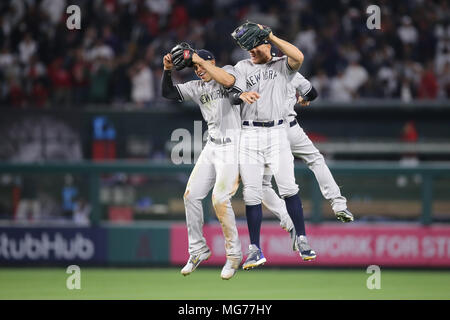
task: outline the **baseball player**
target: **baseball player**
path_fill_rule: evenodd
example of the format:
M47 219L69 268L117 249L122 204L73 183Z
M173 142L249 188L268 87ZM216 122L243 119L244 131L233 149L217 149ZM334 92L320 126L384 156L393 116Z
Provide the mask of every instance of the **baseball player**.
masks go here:
M352 213L347 209L346 202L346 198L341 195L340 190L333 177L322 155L313 144L298 123L296 119L296 114L294 107L297 101L301 106L308 106L317 96L317 92L310 82L299 73L297 72L292 80L289 84L288 95L288 107L286 111L285 123L287 130L287 134L293 156L302 159L314 173L315 177L319 184L320 189L325 199L329 200L337 219L343 222L349 222L354 220ZM263 183L263 204L271 211L281 217L286 216L286 210L285 203L277 195L273 189L271 184L272 174L264 174ZM288 229L290 226L290 221L286 221ZM299 93L298 101L296 96L297 90Z
M235 193L239 185L238 150L241 123L239 106L233 105L230 100L228 89L236 82L232 65L221 68L216 67L213 54L206 50L200 50L196 52L186 43L182 43L173 48L163 59L164 69L162 83L163 97L181 102L191 100L197 103L208 126L208 140L189 178L184 196L190 259L180 272L186 276L193 272L201 262L207 260L211 254L202 232L203 222L203 211L201 202L213 188L212 199L213 205L224 235L227 261L222 270L221 277L226 280L232 278L239 266L242 259L241 246L236 226L235 217L230 199ZM196 74L200 79L181 84L173 85L171 77L171 72L174 66L178 70L187 67L193 67ZM240 93L236 96L250 104L252 99L256 99L258 95L253 92Z
M294 159L290 149L287 133L284 125L289 85L303 62L303 55L301 51L290 43L275 36L269 28L249 22L235 29L232 35L238 45L249 52L251 58L238 62L235 66L235 70L241 74L234 85L242 91L256 91L261 96L252 105L244 102L241 108L241 117L242 125L239 157L240 173L244 187L243 191L244 201L246 205L246 214L250 238L249 252L246 260L243 265L244 271L267 262L260 248L260 229L262 221L263 178L265 167L274 175L280 194L285 202L287 211L295 227L295 245L302 259L307 260L315 259L316 253L312 250L307 241L302 206L294 174ZM272 57L270 41L283 52L284 57Z

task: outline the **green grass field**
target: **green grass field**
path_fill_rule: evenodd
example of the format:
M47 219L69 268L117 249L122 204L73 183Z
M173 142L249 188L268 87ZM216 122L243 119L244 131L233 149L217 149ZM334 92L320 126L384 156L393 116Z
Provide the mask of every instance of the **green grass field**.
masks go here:
M381 290L368 290L365 284L369 276L364 269L342 269L338 270L324 269L276 269L262 268L249 271L240 270L234 278L228 281L220 280L220 268L198 268L191 276L183 277L176 268L142 268L138 269L88 268L81 268L81 290L67 290L65 281L69 276L64 268L30 268L24 269L0 268L0 299L123 299L180 300L189 299L193 300L262 299L285 300L318 299L322 300L339 299L365 300L380 299L446 299L450 299L450 271L416 270L381 270Z

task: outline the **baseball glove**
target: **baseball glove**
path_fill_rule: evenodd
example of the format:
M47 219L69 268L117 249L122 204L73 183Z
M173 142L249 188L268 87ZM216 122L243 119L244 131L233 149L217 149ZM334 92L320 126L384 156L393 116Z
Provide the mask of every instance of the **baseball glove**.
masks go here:
M185 42L182 42L174 47L170 52L172 56L172 61L177 71L184 69L186 67L191 67L193 66L192 57L195 52L196 51L192 48L191 48L189 44Z
M264 25L262 29L255 23L247 21L246 23L242 25L235 29L231 35L239 46L247 51L252 49L257 46L267 42L265 41L271 32L271 29Z

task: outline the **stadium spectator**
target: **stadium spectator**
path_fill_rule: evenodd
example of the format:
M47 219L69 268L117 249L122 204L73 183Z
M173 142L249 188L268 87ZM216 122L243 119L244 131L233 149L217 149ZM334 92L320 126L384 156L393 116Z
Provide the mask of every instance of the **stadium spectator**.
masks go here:
M5 45L6 46L3 46L0 52L0 72L5 72L3 71L10 67L15 63L15 59L14 55L10 52L9 47Z
M35 106L41 108L47 106L48 98L49 94L45 84L47 81L47 71L45 66L42 61L40 61L36 55L33 55L30 60L30 63L25 67L24 72L25 77L24 88L26 93L28 97L28 105Z
M114 56L114 52L111 47L104 42L103 39L97 39L94 45L87 53L87 60L89 61L93 61L97 59L113 60Z
M401 40L404 44L414 44L417 42L418 38L418 33L412 22L412 19L408 16L403 16L401 20L402 24L398 29L398 35Z
M51 24L55 25L59 23L62 18L63 13L64 13L67 6L66 0L43 0L40 5L40 9L41 11L44 15L44 20L48 20Z
M109 85L111 77L111 67L108 54L104 55L99 53L96 57L91 66L89 77L89 101L93 103L105 103L109 102Z
M123 51L123 45L122 41L118 38L109 25L107 25L103 27L102 35L103 39L104 46L105 45L113 50L113 54L111 54L107 48L105 48L108 52L107 54L111 56L116 56L122 53Z
M31 94L31 100L33 105L39 108L43 108L48 106L48 101L49 93L47 89L42 80L35 80L33 83Z
M325 72L323 69L319 69L316 75L311 78L311 82L313 86L317 91L318 95L317 99L327 99L330 95L330 81Z
M153 80L152 73L150 69L141 59L130 69L129 73L131 80L132 86L132 90L131 94L133 102L137 103L138 107L143 107L154 98L155 93Z
M293 44L299 48L301 48L302 52L307 56L313 56L316 54L317 50L317 34L312 25L307 25L305 29L300 30L296 36L294 41Z
M9 94L9 100L10 104L14 107L19 107L19 108L24 106L26 101L26 96L24 91L18 80L14 77L10 77L9 80L8 84Z
M57 57L51 64L48 70L48 74L52 84L52 99L54 107L69 107L71 100L71 88L72 84L71 80L71 76L67 69L65 68L63 58Z
M37 196L38 190L36 181L31 177L25 176L20 178L20 198L15 215L15 220L20 221L32 221L37 222L41 217L41 205L39 201Z
M84 58L83 52L81 48L75 50L75 59L74 63L72 67L73 95L73 102L78 105L88 102L89 68L87 63Z
M24 65L28 64L31 58L37 51L37 45L35 41L33 39L30 33L27 33L24 38L19 44L19 54L20 62L24 64Z
M347 83L344 72L342 69L338 69L337 75L331 79L330 86L330 97L329 95L330 100L337 102L346 102L351 101L352 97L352 92L351 88L347 87Z
M176 1L173 8L169 23L169 29L171 30L175 30L184 26L188 25L189 21L189 15L186 8L180 1Z
M404 85L408 84L412 93L412 98L417 97L417 90L419 86L423 69L422 65L419 63L409 59L400 64L399 68L403 77L404 77L403 82Z
M91 205L84 199L80 199L79 201L75 202L73 213L73 217L72 217L74 222L79 225L89 225L89 218L91 210Z
M450 97L450 62L445 65L443 69L438 72L438 80L440 91L439 90L439 95L441 98L445 98L449 99Z
M170 13L171 9L171 1L167 0L145 0L145 4L150 11L156 14L163 20L165 20Z
M377 80L379 83L382 90L382 95L379 97L392 98L396 95L398 89L398 76L396 71L393 67L391 62L387 59L379 70L377 74Z
M427 63L427 68L423 70L421 77L420 84L418 90L418 98L421 99L434 99L437 97L438 91L438 82L436 77L433 71L433 67L431 62Z
M343 80L345 83L345 87L350 93L353 98L358 97L358 91L365 83L368 79L368 74L364 67L359 64L358 59L359 59L356 55L348 57L351 61L350 63L344 71Z
M442 38L437 44L436 50L435 65L435 70L438 71L443 69L446 64L450 63L450 36L449 34L446 38Z
M401 140L404 142L408 142L413 143L417 142L419 137L417 129L414 121L410 121L406 122L403 128L402 133Z
M407 103L412 101L413 97L415 94L413 87L413 86L410 79L406 77L402 77L401 79L400 92L400 97L402 102L406 102Z
M247 57L247 53L235 45L229 35L238 24L247 18L268 25L294 42L306 54L301 72L311 79L315 77L330 83L330 88L343 87L337 69L344 69L345 90L350 90L350 100L360 97L378 97L405 98L410 94L412 100L419 98L419 88L424 88L422 81L429 84L430 73L422 80L424 64L432 59L437 80L437 93L427 97L434 99L443 99L449 97L445 92L446 64L450 62L450 27L447 1L415 1L404 6L381 2L382 30L368 30L366 26L366 2L345 1L320 3L313 1L243 1L221 0L210 1L146 0L127 0L77 1L83 14L81 30L68 32L65 23L67 0L43 0L39 1L7 0L0 5L0 59L1 103L13 100L16 105L21 103L23 93L29 95L36 84L36 92L50 91L54 109L70 100L76 104L117 101L125 103L136 100L137 95L131 95L132 87L128 69L144 57L149 69L142 74L149 74L154 85L163 67L157 61L178 42L186 41L195 47L215 51L218 65L233 64ZM45 76L37 82L27 80L27 71L41 64L47 71L48 83ZM323 94L320 99L336 97L346 100L346 91L332 90L329 95ZM89 95L85 98L86 78L101 79L101 85L89 84ZM184 72L179 75L182 82L192 77L192 73ZM374 76L375 80L365 84L366 73ZM151 91L145 101L155 101ZM83 60L79 58L78 50L83 50ZM116 95L105 99L105 93ZM38 64L31 61L36 54ZM63 59L62 63L55 63L59 58ZM85 69L91 70L83 76Z

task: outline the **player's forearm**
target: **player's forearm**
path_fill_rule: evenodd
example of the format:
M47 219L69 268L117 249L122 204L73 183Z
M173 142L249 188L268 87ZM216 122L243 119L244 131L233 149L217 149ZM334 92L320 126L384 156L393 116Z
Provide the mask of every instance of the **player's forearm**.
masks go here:
M230 89L229 90L229 95L230 103L233 105L239 105L244 102L243 101L239 96L242 94L242 91L237 89L238 88L234 87Z
M162 96L168 99L181 101L181 98L176 88L173 84L171 76L171 70L165 70L163 71L162 84Z
M292 70L298 70L301 66L303 62L304 58L303 54L297 47L286 41L277 37L271 33L269 36L268 40L270 41L282 51L288 58L288 63Z
M221 68L217 67L212 64L207 62L208 61L204 61L201 65L211 76L215 81L222 85L226 88L230 88L234 85L235 81L235 77L227 72Z

